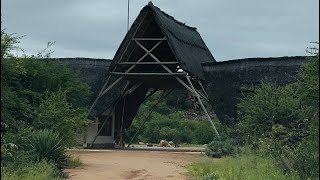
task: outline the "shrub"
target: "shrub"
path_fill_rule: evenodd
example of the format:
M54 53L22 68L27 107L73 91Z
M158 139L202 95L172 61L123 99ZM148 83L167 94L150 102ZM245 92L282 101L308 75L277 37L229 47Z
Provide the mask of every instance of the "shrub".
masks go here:
M29 140L29 144L27 145L29 150L29 153L34 156L36 162L40 162L42 160L47 160L51 162L60 170L62 170L62 169L66 164L67 157L65 153L63 144L62 139L56 131L50 130L44 129L46 130L41 130L31 135Z
M247 147L242 153L234 157L228 157L221 159L213 159L205 158L191 164L188 168L188 174L197 179L205 179L203 178L212 179L216 178L220 180L296 180L301 179L295 173L291 174L286 174L280 169L275 165L272 159L253 152Z
M43 160L31 166L27 166L21 169L15 169L15 171L11 171L6 169L2 167L1 172L1 179L8 180L14 179L15 180L56 180L61 179L56 177L55 176L56 170L54 165L47 161Z
M217 158L221 158L222 156L231 155L233 152L234 151L232 146L229 141L215 140L213 141L207 145L205 152L206 155L210 157Z
M219 176L217 174L213 172L213 173L208 174L203 176L202 179L203 180L218 180L219 178Z
M236 127L248 137L248 142L253 143L253 147L257 150L261 151L271 156L277 166L286 173L298 173L301 179L315 179L319 177L319 85L319 55L313 57L309 57L309 62L302 66L296 83L284 86L276 86L266 82L262 82L261 87L255 90L254 94L248 96L241 100L240 104L238 105L240 122Z
M69 146L75 144L76 140L75 134L75 130L79 128L79 129L88 125L90 121L87 118L87 111L83 109L75 108L67 100L67 91L59 91L49 94L43 100L40 105L38 109L38 115L33 122L34 126L38 129L45 129L49 128L54 130L60 133L60 136L64 139L63 143Z
M66 168L73 168L78 167L82 165L82 163L79 158L79 157L68 156L66 162Z
M273 126L277 124L282 126L286 128L292 127L300 118L299 109L300 111L299 100L295 94L295 90L293 86L276 86L268 82L263 81L260 88L256 89L254 94L246 97L242 99L238 105L239 109L239 118L240 122L238 126L245 134L249 136L249 143L251 143L259 138L263 137L267 137L272 130ZM298 139L299 134L296 134Z

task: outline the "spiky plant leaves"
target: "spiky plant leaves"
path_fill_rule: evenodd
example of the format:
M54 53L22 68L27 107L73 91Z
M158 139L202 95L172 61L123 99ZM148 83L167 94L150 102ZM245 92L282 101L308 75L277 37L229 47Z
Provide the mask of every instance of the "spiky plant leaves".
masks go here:
M45 129L37 132L31 135L29 141L28 147L30 154L32 154L37 162L39 162L44 159L49 161L55 164L56 167L61 170L65 165L66 164L67 156L65 153L62 139L59 134L59 133L52 130Z

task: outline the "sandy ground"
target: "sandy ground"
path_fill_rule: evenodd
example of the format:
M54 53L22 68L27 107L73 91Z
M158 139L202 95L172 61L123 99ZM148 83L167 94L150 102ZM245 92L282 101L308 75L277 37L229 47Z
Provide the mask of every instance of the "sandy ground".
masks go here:
M145 180L182 180L187 179L185 166L198 158L203 156L199 153L182 153L170 152L148 151L135 151L111 150L105 151L70 151L69 153L79 158L83 162L83 166L73 169L67 169L66 172L68 172L71 180L118 180L122 179Z

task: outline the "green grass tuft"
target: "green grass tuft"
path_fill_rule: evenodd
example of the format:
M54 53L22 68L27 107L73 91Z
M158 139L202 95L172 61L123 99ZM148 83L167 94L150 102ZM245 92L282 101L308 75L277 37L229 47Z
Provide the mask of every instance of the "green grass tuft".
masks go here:
M21 169L13 171L11 169L11 171L4 168L1 169L1 179L4 180L59 180L60 178L55 177L56 169L54 165L44 160L40 161L40 162L30 166L25 167Z
M81 160L78 158L80 157L68 156L66 163L66 168L75 168L81 166L82 164Z
M297 180L300 178L295 174L286 174L280 169L276 167L271 159L261 156L252 152L245 152L239 156L233 157L228 157L220 159L213 159L207 157L191 164L188 168L189 175L196 179L203 179L240 180Z

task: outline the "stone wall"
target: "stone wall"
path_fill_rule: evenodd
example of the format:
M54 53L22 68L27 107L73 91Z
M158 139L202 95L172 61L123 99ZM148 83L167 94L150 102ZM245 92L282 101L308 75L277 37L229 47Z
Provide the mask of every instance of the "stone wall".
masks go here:
M80 72L80 79L91 87L92 94L91 95L90 102L94 101L102 87L107 77L109 72L109 67L111 62L112 61L108 59L104 59L82 58L51 58L50 60L54 61L56 63L65 65L71 68Z
M261 80L266 80L280 85L290 83L296 81L296 78L301 65L307 61L306 57L296 56L294 57L262 58L253 58L233 60L221 62L207 63L203 64L203 68L205 75L205 88L209 97L210 103L219 119L224 124L231 125L235 123L237 117L236 114L236 104L238 104L240 98L244 96L250 91L244 87L256 86L260 84ZM64 64L72 68L80 71L80 78L91 87L92 91L91 103L96 98L108 75L109 71L109 66L112 60L104 59L78 58L58 58L53 60L60 64ZM119 86L112 89L106 96L105 101L102 101L97 107L108 106L113 102L106 102L109 101L114 101L119 96L121 91L119 91L121 84Z
M306 62L306 57L281 57L277 58L251 58L203 64L203 68L205 73L206 83L206 90L209 97L210 103L219 119L223 124L230 125L235 124L237 116L237 110L236 106L239 102L239 98L244 96L250 91L245 87L256 86L260 84L261 80L265 80L281 85L290 83L296 81L296 78L301 65Z

